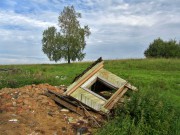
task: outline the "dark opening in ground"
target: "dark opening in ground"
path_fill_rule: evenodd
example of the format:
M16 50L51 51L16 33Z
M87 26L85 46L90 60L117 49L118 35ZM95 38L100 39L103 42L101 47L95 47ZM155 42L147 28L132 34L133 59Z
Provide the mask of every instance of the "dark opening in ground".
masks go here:
M113 94L116 90L115 88L111 87L106 83L108 82L104 82L99 79L97 79L95 83L90 87L90 91L91 90L101 96L105 98L105 99L109 99Z

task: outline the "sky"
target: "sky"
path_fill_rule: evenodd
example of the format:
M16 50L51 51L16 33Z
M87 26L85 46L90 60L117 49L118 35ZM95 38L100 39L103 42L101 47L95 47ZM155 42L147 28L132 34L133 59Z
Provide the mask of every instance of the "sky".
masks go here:
M174 40L180 41L180 0L0 0L0 64L21 64L56 63L54 62L50 62L46 55L42 51L42 34L44 30L51 26L54 26L58 28L58 17L65 6L74 6L76 11L81 13L82 17L83 18L79 19L81 26L87 25L90 27L91 35L86 40L87 45L84 51L86 54L84 61L95 60L100 57L104 59L121 59L144 58L144 52L153 41L155 39L159 37L165 40L176 39ZM63 60L57 63L65 62Z

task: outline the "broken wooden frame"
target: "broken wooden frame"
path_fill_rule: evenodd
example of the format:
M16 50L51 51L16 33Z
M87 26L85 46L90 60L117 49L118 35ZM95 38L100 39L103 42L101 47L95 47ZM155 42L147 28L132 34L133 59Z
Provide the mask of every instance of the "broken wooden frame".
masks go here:
M57 92L50 90L49 90L44 94L47 96L54 100L54 101L62 106L63 106L76 113L82 116L90 117L88 118L91 119L94 123L93 125L96 127L101 127L101 126L97 121L95 117L91 115L92 114L88 111L93 109L89 107L75 99L70 97L71 96L65 96Z
M77 77L76 77L74 82L68 87L66 93L65 91L64 95L72 97L93 109L100 112L108 113L114 106L125 93L129 90L136 90L136 87L135 87L131 85L125 80L108 71L103 68L103 63L104 63L101 58L100 58L89 67L81 74ZM110 94L111 93L113 94L108 98L100 94L107 90Z
M97 112L101 114L107 114L123 96L126 92L130 90L135 91L137 87L135 87L130 84L125 80L108 71L103 68L103 62L102 58L100 58L96 61L74 79L73 83L68 87L66 91L62 94L50 90L45 94L48 96L58 103L72 111L76 112L78 114L88 116L91 114L87 111L91 110Z

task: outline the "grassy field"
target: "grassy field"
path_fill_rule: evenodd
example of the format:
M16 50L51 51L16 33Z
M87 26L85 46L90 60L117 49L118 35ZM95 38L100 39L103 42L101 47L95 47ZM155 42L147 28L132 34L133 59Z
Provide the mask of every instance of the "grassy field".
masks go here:
M105 124L103 128L97 131L97 134L103 134L101 135L109 134L116 135L123 134L173 134L180 134L180 121L179 117L180 111L180 59L131 59L127 60L109 60L105 61L105 69L109 70L122 78L127 80L139 89L138 93L133 95L131 101L125 106L126 110L120 109L116 109L116 117L112 120ZM0 65L0 88L7 87L18 87L30 84L48 83L52 85L59 85L63 84L68 85L72 82L73 78L92 63L84 62L83 63L63 64L47 65L49 64L33 65Z

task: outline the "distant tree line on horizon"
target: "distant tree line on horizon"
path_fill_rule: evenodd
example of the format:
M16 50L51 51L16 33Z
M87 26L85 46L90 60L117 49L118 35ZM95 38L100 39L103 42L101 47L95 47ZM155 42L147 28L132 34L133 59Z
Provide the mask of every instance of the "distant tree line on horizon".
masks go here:
M145 50L144 54L146 57L147 58L180 58L180 41L179 43L175 40L164 41L160 38L155 39L152 43L151 42L148 48L146 49L148 50Z

